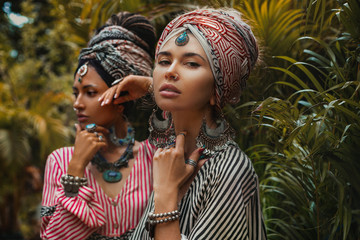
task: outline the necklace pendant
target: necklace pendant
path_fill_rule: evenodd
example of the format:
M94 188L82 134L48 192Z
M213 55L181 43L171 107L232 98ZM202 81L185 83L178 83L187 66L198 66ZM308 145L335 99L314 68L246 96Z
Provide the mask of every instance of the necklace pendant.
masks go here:
M120 172L111 170L107 170L105 171L104 171L103 175L103 179L107 182L112 183L119 182L122 178L122 174Z

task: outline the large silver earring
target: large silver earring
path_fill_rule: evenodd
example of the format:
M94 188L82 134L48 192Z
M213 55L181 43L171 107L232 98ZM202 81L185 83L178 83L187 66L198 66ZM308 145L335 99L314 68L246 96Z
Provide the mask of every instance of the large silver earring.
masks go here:
M224 118L220 118L217 122L217 127L214 129L209 128L206 123L206 119L204 118L198 137L196 139L196 143L197 147L201 148L205 148L202 155L202 158L208 158L215 154L216 152L221 151L225 149L230 145L236 145L233 139L235 136L235 132L233 129Z
M159 120L156 115L156 110L154 109L149 119L149 142L159 148L164 148L171 144L175 142L176 137L175 135L175 131L173 121L170 113L166 111L166 116L163 120Z

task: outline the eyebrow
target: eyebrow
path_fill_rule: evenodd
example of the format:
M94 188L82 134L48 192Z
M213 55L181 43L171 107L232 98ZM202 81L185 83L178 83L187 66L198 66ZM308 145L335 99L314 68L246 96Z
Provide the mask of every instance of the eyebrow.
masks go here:
M88 84L90 85L85 85L81 88L84 89L92 87L97 87L97 85ZM78 88L73 86L72 89L74 90L78 90Z
M182 56L185 57L192 57L196 56L201 58L204 62L207 62L207 60L199 54L191 52L187 52L189 53L186 53ZM163 52L160 52L159 51L158 56L160 55L169 56L173 55L169 52L167 51L161 51Z

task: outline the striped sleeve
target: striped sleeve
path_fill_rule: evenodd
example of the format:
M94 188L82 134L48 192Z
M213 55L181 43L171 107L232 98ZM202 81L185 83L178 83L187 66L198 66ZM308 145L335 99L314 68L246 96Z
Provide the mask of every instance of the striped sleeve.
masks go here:
M184 197L180 203L179 209L181 213L180 218L180 230L182 235L182 239L200 240L204 239L239 240L263 240L267 239L260 204L258 179L250 160L238 147L230 147L225 151L220 153L210 159L201 167ZM146 219L149 212L153 211L154 207L153 194L152 194L147 208L140 222L131 239L138 240L147 240L151 239L145 227Z
M72 148L63 148L55 151L49 155L45 168L42 204L43 211L41 227L40 231L42 239L85 239L105 223L105 216L103 208L100 205L94 198L94 190L89 187L81 187L79 190L79 196L71 198L65 196L63 187L60 182L60 178L66 171L68 163L72 155Z
M191 231L186 234L189 239L245 239L252 240L267 239L263 230L263 222L258 193L258 183L257 176L248 157L239 149L235 147L231 147L214 158L213 164L207 165L208 169L205 168L197 174L204 174L198 183L198 188L199 194L196 195L194 200L193 211L184 211L189 215L181 217L184 221L183 226L185 226L187 219L195 218Z

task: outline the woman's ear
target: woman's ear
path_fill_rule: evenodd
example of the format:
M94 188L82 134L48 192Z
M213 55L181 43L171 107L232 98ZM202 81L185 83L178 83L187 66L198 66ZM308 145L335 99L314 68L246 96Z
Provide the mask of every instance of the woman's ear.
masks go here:
M124 105L120 104L119 103L116 107L116 110L117 112L122 114L125 108Z
M211 106L215 106L216 102L215 98L215 94L214 93L210 99L210 104Z

